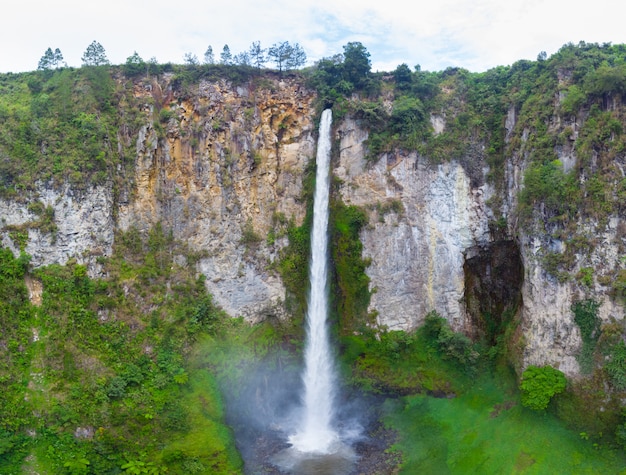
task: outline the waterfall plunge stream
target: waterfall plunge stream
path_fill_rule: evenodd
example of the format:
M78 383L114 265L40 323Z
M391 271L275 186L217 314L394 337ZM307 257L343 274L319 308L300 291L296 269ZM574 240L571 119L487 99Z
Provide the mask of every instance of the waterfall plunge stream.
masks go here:
M331 140L332 111L328 109L322 113L320 124L316 163L317 164L313 223L311 242L311 259L309 271L310 287L307 316L307 337L304 357L302 411L294 433L289 438L290 448L277 455L273 460L277 465L293 474L303 475L316 474L340 475L349 473L356 457L352 448L342 441L344 435L339 433L336 427L335 396L337 382L335 373L333 352L330 346L328 324L328 236Z
M319 134L316 163L317 164L313 223L311 242L311 261L309 270L310 288L307 316L307 339L305 351L305 366L303 374L304 393L303 398L303 413L301 426L290 441L297 450L308 453L329 453L338 441L338 434L332 429L335 380L332 352L330 348L327 322L328 306L328 289L327 285L329 196L329 167L331 151L331 135L332 113L328 108L322 114L319 130Z

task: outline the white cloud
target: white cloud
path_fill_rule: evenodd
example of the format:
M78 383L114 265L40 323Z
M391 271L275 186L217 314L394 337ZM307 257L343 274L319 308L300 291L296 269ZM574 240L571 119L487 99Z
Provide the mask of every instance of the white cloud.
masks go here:
M556 0L434 0L409 4L404 0L315 0L218 1L188 0L179 4L169 1L110 0L106 2L22 0L3 7L4 26L0 31L0 72L33 70L47 47L60 48L69 64L77 67L87 44L96 39L104 46L111 62L121 63L136 50L144 58L156 57L160 62L182 62L186 51L201 57L209 44L217 55L226 43L234 54L246 49L257 39L266 47L278 41L299 42L312 60L342 52L342 46L351 41L361 41L370 51L374 69L389 70L404 62L411 66L419 64L426 70L439 70L449 66L458 66L477 71L523 59L534 59L540 51L554 52L569 41L626 43L626 32L611 0L597 0L583 8L574 1Z

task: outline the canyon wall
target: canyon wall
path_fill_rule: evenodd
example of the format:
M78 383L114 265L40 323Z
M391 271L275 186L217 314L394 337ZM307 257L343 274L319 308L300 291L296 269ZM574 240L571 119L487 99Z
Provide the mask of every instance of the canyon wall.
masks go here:
M40 182L35 191L18 198L0 200L2 244L19 254L20 242L36 267L73 259L87 265L91 276L101 276L97 257L111 255L116 232L135 228L144 232L158 223L197 255L197 271L205 275L207 288L227 313L255 322L272 316L286 318L285 288L274 265L288 242L284 233L273 234L278 222L302 223L307 209L302 196L304 171L315 157L317 112L314 108L315 95L297 76L273 77L236 86L227 81L201 81L181 93L172 84L172 77L165 74L158 79L135 81L133 95L142 106L143 124L136 135L124 138L135 143L134 175L116 195L108 185L92 186L79 194L67 186L59 188ZM600 305L599 315L603 322L623 319L624 310L596 275L584 286L577 280L561 281L548 273L538 256L547 245L557 249L565 244L546 232L520 225L513 212L526 164L523 154L511 154L506 164L506 188L497 192L486 178L489 170L479 143L470 170L462 159L437 162L416 152L389 151L374 161L366 159L367 128L349 114L334 123L335 145L334 174L340 181L339 194L344 203L361 207L370 218L360 235L373 292L369 309L376 312L378 325L390 329L412 330L421 324L427 313L434 310L450 321L454 329L476 335L478 309L469 296L468 269L480 269L477 287L487 295L486 282L500 282L491 273L519 272L517 254L521 257L522 274L504 305L518 308L516 342L520 349L520 366L552 364L571 376L577 375L581 338L570 307L579 299L595 299ZM592 222L577 223L596 235L592 257L578 255L573 271L588 267L610 271L619 268L625 222L623 216L612 215L600 233ZM41 227L41 216L32 210L34 201L53 211L55 228ZM494 242L506 241L511 254L501 254L497 263L488 259ZM495 233L494 196L504 219ZM514 108L506 119L507 131L517 126ZM445 129L443 115L433 119L437 133ZM467 261L482 255L482 265L468 266ZM186 257L182 255L175 258L184 265ZM167 113L156 111L158 102Z

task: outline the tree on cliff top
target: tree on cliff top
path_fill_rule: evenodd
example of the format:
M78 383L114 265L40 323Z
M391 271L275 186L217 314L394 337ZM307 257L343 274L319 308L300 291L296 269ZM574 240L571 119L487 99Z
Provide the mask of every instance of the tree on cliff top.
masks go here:
M296 69L302 66L306 63L306 54L298 43L292 45L287 41L279 43L276 43L269 48L268 52L268 56L277 66L280 72L284 70Z
M200 63L196 55L190 52L188 52L184 54L184 63L190 66L196 66Z
M38 64L38 70L46 70L54 68L58 68L63 60L63 56L59 48L56 48L53 53L52 48L48 48L40 60Z
M358 42L350 42L344 46L344 54L343 71L345 79L353 84L357 89L361 88L365 85L371 70L370 54L362 43Z
M410 69L406 63L401 63L394 71L394 78L397 88L401 90L406 91L410 89L412 81L412 73Z
M233 60L232 54L228 45L229 44L225 44L221 53L220 54L220 63L228 65L228 64L232 64Z
M212 46L210 44L204 54L204 64L214 64L215 60Z
M288 70L293 69L297 69L305 65L307 58L305 52L301 46L297 43L292 46L291 54L287 61L286 65Z
M128 76L134 76L143 73L146 69L146 64L136 51L134 51L133 55L127 58L126 62L123 66L124 73Z
M265 55L266 50L261 47L260 41L254 41L250 47L249 52L249 56L251 60L251 64L258 69L261 69L265 64L267 59Z
M94 40L87 48L81 59L83 62L83 66L98 66L105 65L109 64L109 60L106 56L105 50L102 45L98 42Z

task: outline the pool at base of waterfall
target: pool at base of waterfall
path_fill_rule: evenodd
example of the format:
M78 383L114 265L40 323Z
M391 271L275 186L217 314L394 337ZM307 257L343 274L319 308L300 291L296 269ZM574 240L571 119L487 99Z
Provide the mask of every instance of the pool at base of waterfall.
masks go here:
M283 450L272 457L271 463L284 473L292 475L346 475L352 473L357 457L353 448L338 441L329 449L328 453L303 452L292 446Z

